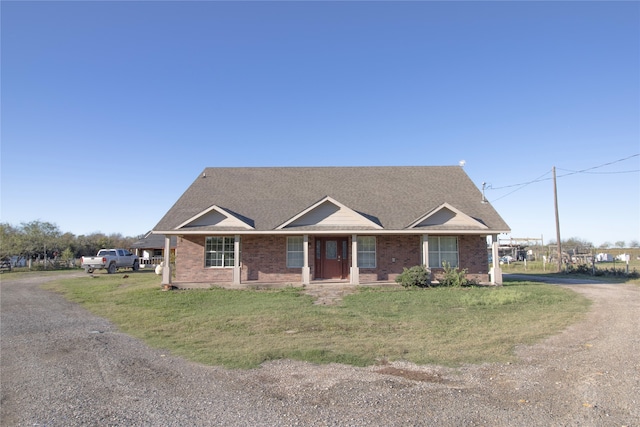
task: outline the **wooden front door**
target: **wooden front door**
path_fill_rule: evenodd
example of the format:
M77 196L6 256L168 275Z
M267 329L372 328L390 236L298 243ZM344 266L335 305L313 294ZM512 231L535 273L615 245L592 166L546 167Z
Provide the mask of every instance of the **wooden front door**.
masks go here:
M348 242L346 237L325 237L316 239L316 278L329 279L343 279L347 278L348 274L349 261L348 256Z

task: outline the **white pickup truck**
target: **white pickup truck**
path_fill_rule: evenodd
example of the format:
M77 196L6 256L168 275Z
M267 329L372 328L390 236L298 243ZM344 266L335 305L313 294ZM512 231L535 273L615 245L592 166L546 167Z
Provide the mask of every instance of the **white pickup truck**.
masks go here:
M94 270L99 269L107 269L108 274L112 274L116 272L118 268L132 268L133 272L139 270L139 257L124 249L101 249L95 257L82 257L82 263L81 265L87 273L93 273Z

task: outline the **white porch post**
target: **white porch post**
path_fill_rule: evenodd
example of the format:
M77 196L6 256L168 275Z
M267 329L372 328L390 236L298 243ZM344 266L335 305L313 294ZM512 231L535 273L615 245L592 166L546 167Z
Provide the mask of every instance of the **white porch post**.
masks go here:
M428 234L424 234L423 236L422 234L422 264L425 268L429 268L429 249L428 238Z
M433 275L429 267L429 235L427 234L423 234L421 238L422 240L422 264L425 269L429 272L429 280L433 280Z
M310 284L310 278L309 255L309 235L305 234L303 237L303 257L302 278L302 282L306 285Z
M172 280L172 272L170 254L171 245L170 244L171 240L171 236L165 234L165 242L163 256L164 260L164 264L162 270L162 284L164 288L171 288Z
M240 235L234 235L234 255L233 278L233 284L240 284L241 280L240 261Z
M357 265L357 257L358 251L357 238L357 234L352 234L351 257L350 279L350 283L355 285L359 284L359 269Z
M497 235L492 235L492 266L489 271L491 283L495 285L502 285L502 271L499 262L499 244L498 240Z

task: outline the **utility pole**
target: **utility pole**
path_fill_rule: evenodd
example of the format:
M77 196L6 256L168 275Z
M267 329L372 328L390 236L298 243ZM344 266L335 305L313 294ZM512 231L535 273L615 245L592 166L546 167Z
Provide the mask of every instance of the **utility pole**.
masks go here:
M558 272L562 271L562 251L561 246L560 227L559 222L558 203L557 192L556 173L556 169L553 165L552 171L553 175L554 195L555 216L556 230L557 247L558 265Z

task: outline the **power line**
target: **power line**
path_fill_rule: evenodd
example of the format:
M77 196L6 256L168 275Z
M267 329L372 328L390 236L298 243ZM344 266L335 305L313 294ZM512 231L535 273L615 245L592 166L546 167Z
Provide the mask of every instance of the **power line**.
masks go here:
M640 169L630 170L625 171L605 172L588 172L572 171L559 168L556 169L561 170L563 170L568 171L573 173L558 176L561 177L572 175L578 173L582 173L596 175L616 174L620 174L633 173L640 172Z
M526 182L517 184L507 185L499 187L494 187L491 185L489 185L485 188L492 190L498 190L508 188L526 186L533 183L545 181L552 179L550 178L545 178L543 179L541 178L548 174L552 172L548 171L539 177L533 180Z
M613 172L588 172L590 171L617 163L636 157L640 156L640 152L639 154L634 154L627 157L595 166L577 171L565 170L570 173L562 175L556 177L559 178L582 173L591 174L615 174L640 172L640 170L621 171ZM531 184L551 180L553 177L545 177L551 172L545 172L543 175L533 180L526 182L498 187L494 187L490 185L485 188L488 190L496 190L517 187L516 189L492 201L495 202L512 194L522 189Z
M552 178L547 178L543 179L541 178L548 174L551 172L544 172L546 173L542 175L534 180L530 181L526 183L500 187L496 188L489 187L488 189L497 189L508 188L517 186L520 187L492 201L494 202L506 197L520 190L533 183L544 181L551 179Z
M620 159L600 165L589 168L583 169L578 171L574 171L562 169L570 173L559 176L562 177L580 173L604 174L628 173L640 171L640 170L623 171L613 172L588 172L588 171L611 165L620 162L627 160L631 158L640 156L640 154L636 154Z

